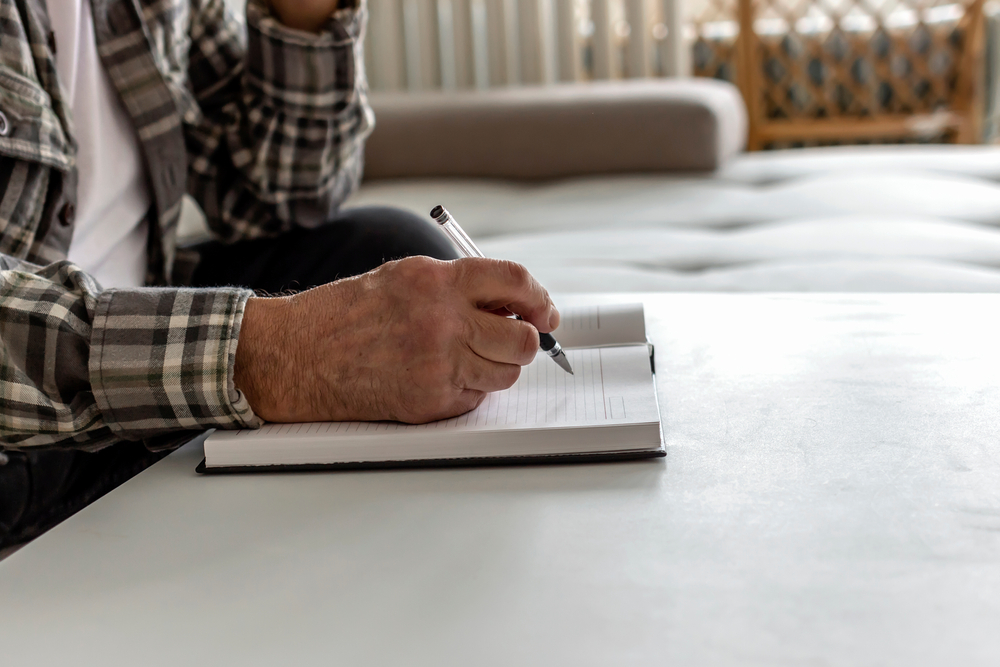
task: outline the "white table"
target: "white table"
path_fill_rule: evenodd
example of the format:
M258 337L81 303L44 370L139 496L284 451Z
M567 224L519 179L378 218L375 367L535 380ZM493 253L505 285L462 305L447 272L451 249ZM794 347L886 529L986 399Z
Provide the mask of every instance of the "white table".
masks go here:
M665 460L605 465L210 477L194 475L201 447L189 445L0 564L0 661L5 665L598 665L997 665L1000 650L1000 295L808 296L646 295L648 326L655 344L668 454Z

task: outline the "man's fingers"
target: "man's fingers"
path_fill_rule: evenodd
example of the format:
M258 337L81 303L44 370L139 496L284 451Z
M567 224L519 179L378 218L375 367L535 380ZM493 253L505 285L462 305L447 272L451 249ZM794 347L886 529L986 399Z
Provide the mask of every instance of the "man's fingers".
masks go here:
M529 322L512 319L481 310L476 310L469 319L465 342L471 350L481 357L493 362L523 366L532 361L539 347L539 339L537 330Z
M479 407L486 398L487 393L483 391L471 389L464 389L459 397L457 404L457 414L463 414Z
M481 357L473 352L469 351L463 360L459 381L462 390L474 390L488 393L507 389L516 382L520 374L521 366L514 364L498 363Z
M478 307L488 311L493 311L503 308L519 315L542 332L548 333L558 326L559 316L547 292L522 265L505 260L471 258L456 260L455 264L468 295Z

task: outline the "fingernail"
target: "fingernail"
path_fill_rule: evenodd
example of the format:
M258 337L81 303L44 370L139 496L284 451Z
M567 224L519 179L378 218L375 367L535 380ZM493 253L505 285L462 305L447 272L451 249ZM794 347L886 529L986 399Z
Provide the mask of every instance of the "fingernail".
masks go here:
M548 323L549 327L553 330L557 328L559 324L560 320L560 315L558 311L554 305L550 306Z

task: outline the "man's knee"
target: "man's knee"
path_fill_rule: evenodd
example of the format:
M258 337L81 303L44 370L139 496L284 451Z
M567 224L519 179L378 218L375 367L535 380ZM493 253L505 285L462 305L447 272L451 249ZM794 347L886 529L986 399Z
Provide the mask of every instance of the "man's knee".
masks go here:
M229 245L211 242L199 247L201 261L194 275L193 286L237 285L273 293L305 289L369 271L388 261L410 256L423 255L441 259L453 259L459 257L445 234L429 219L404 210L387 207L363 207L342 211L325 225L310 229L298 228L274 239L260 239Z
M445 260L458 258L458 254L447 238L430 219L402 209L379 206L372 206L346 210L332 223L336 226L344 225L349 227L353 245L381 255L381 261L387 261L409 256L423 255Z

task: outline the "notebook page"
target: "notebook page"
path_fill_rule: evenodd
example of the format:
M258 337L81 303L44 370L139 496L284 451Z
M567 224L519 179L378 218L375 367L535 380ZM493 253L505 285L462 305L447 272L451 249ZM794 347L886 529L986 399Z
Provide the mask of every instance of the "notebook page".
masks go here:
M543 353L539 353L531 364L522 369L521 377L510 389L490 394L477 409L455 418L422 425L407 425L390 422L331 422L292 424L268 424L258 430L218 431L210 437L215 441L236 439L277 441L285 439L342 437L346 436L375 437L397 433L462 432L556 428L569 426L602 425L658 422L659 418L647 348L643 346L598 349L568 350L567 355L576 375L568 375Z
M560 326L552 333L564 349L646 343L646 333L643 304L639 303L626 304L600 305L560 309L561 319Z

